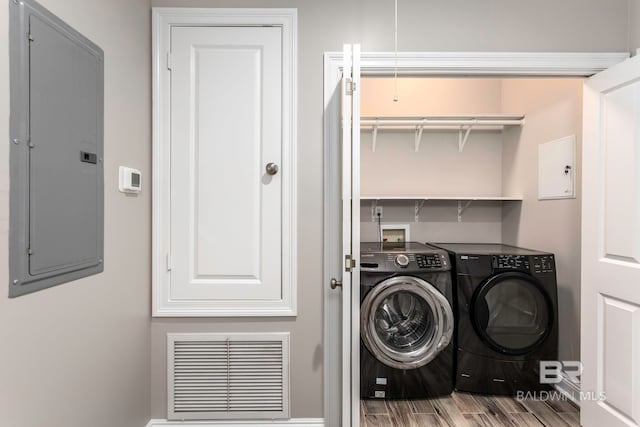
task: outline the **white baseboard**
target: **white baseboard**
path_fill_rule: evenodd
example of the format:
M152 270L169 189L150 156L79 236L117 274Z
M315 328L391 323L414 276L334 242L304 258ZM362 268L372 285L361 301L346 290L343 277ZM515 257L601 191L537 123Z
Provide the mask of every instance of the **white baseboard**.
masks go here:
M555 385L555 389L561 393L578 406L580 406L580 383L575 382L568 376L562 371L562 381Z
M171 421L160 419L154 419L150 420L146 427L186 427L190 426L207 427L232 426L235 427L324 427L324 419L320 418L297 418L299 419L279 420L235 420L213 421Z

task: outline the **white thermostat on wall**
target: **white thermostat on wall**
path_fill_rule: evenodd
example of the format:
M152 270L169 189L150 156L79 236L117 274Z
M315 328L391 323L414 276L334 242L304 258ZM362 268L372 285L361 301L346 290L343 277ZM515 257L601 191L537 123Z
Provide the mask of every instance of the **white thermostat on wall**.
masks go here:
M126 193L139 193L141 190L141 171L128 167L120 166L119 169L119 191Z

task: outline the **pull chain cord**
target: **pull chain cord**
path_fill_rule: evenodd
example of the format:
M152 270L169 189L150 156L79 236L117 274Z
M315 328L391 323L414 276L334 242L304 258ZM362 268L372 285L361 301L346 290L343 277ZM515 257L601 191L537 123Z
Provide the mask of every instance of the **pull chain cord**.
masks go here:
M394 94L393 101L398 102L397 74L398 64L398 0L395 0L395 11L394 15L395 19L394 44L395 54L394 78Z

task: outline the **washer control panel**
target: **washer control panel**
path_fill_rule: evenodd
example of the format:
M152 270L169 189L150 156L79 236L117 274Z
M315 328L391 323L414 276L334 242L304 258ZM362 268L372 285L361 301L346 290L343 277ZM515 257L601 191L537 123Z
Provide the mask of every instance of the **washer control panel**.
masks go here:
M437 268L441 268L443 265L443 259L446 266L446 258L437 254L416 254L416 261L419 268L424 268L428 269Z
M405 252L397 253L369 253L365 252L361 253L361 258L360 267L362 271L375 272L427 272L450 271L450 264L447 252L434 252L432 253L409 253Z
M449 269L449 261L446 254L438 253L384 253L385 261L384 265L379 266L381 270L389 271L389 267L392 270L433 271ZM365 264L364 267L368 266L372 264ZM363 255L363 261L365 258Z

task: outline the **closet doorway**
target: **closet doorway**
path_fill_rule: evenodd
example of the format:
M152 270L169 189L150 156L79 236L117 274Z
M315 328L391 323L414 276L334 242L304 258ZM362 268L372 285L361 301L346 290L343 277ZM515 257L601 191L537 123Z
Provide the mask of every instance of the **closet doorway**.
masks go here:
M535 223L525 217L537 218L538 213L523 208L529 198L537 200L537 181L531 178L537 174L538 165L531 157L540 142L552 142L549 120L568 126L554 133L580 136L582 125L582 80L624 60L627 54L462 54L399 54L397 61L392 53L358 54L358 47L349 48L342 54L329 52L325 57L325 280L325 414L327 425L359 425L359 326L360 314L358 253L360 242L377 239L379 230L376 214L383 207L383 220L410 224L412 241L486 240L519 244ZM539 109L545 90L551 100L560 93L568 94L569 103L547 101L564 111ZM574 206L568 215L579 222L579 209ZM342 291L328 286L332 279L343 284ZM393 102L395 84L399 87L399 102ZM351 256L356 262L345 266L345 256ZM397 84L392 78L396 64L399 78ZM448 158L450 163L438 160L438 156ZM425 161L433 167L419 168ZM381 103L372 98L383 94ZM403 85L411 88L403 94ZM580 173L577 166L571 173ZM336 398L342 395L342 405Z

